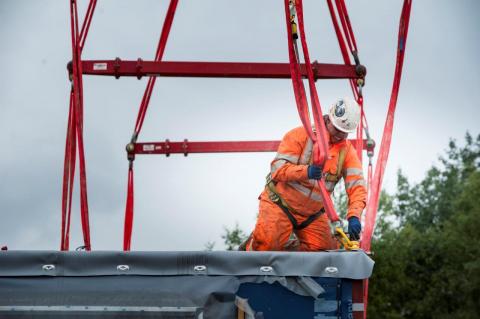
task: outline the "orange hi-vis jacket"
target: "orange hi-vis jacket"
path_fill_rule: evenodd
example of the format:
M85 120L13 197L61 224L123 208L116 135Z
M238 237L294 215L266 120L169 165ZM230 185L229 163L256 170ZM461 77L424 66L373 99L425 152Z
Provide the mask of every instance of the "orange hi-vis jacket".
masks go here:
M302 126L288 132L280 143L277 154L271 165L271 179L276 182L276 189L278 193L288 204L294 210L300 215L309 216L319 211L323 206L321 195L315 179L308 180L308 165L312 164L313 143ZM344 179L345 187L348 198L348 205L347 218L354 216L359 218L366 204L367 191L361 163L353 146L350 141L346 140L335 144L329 144L328 156L323 168L324 177L337 175L338 159L343 148L345 155L341 175ZM338 180L326 178L325 184L328 191L332 193ZM262 194L264 199L266 194Z

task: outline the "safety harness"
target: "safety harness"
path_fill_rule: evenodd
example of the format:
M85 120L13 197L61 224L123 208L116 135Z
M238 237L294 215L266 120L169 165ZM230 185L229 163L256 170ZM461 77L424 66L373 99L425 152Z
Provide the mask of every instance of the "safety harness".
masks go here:
M297 213L279 194L276 189L276 182L271 177L271 173L266 176L266 189L269 196L270 200L280 207L281 209L286 215L292 224L294 230L300 230L305 228L309 225L324 213L325 213L325 208L323 207L315 213L309 216L306 220L299 224L295 218L292 213L296 214ZM340 151L338 160L337 165L337 169L335 174L325 174L325 181L332 182L338 182L342 176L342 172L346 154L346 147L343 147Z
M277 193L275 185L277 183L271 179L271 174L268 174L267 179L266 187L270 200L279 206L286 215L292 224L292 225L295 230L299 230L303 229L309 225L321 215L325 212L325 209L322 207L319 211L314 214L309 216L306 220L299 224L295 218L292 214L297 212Z
M342 177L342 175L343 167L347 151L345 146L340 151L338 160L336 173L334 174L327 173L324 177L325 181L337 183Z

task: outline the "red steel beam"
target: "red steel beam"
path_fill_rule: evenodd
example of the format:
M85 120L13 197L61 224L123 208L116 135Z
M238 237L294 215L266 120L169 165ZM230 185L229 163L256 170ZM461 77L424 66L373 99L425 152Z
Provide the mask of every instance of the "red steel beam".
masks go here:
M367 300L363 299L365 298L364 291L365 285L368 279L364 280L352 280L352 309L353 319L363 319L366 317L364 316L366 309L366 304Z
M165 142L135 143L134 153L137 154L167 154L166 155L178 153L186 155L189 153L211 153L234 152L276 152L278 148L280 141L248 141L206 142L190 142L186 140L183 142L171 142L167 140Z
M118 58L114 60L86 60L82 61L82 68L83 74L92 75L114 76L118 78L121 76L135 76L139 78L146 76L192 77L210 77L233 78L273 78L286 79L291 77L290 71L288 63L254 63L232 62L168 62L164 61L160 62L137 60L123 61ZM339 64L326 64L315 62L312 63L315 79L354 79L359 78L355 70L355 66ZM300 68L303 75L307 76L305 65L301 63Z
M226 141L204 142L192 142L185 140L182 142L171 142L168 139L164 142L156 142L134 143L133 154L166 154L167 156L171 154L184 154L185 156L191 153L212 153L235 152L276 152L281 141ZM366 144L367 140L363 140L363 148L366 149ZM353 139L350 142L356 144L357 140Z

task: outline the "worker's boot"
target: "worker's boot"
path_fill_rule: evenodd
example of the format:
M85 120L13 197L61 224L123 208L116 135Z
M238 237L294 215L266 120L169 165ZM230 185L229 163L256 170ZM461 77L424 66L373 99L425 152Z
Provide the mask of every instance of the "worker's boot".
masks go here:
M298 239L298 238L294 232L292 232L292 233L283 248L284 248L285 251L299 251L300 246L300 242Z

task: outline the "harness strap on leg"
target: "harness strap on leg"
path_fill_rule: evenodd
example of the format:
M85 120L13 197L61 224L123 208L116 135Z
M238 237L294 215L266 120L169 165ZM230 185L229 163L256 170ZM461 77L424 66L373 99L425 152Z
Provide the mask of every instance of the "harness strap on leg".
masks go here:
M300 230L303 229L309 225L319 217L325 212L325 210L322 206L322 209L315 213L316 214L311 215L304 221L299 225L298 226L296 229Z
M290 211L294 211L293 208L290 208L287 202L280 196L276 190L275 183L271 178L271 174L267 175L266 187L270 200L279 206L282 210L287 216L291 223L292 223L293 229L298 230L304 229L326 211L323 206L319 211L311 215L305 220L300 225Z
M279 201L275 201L274 203L278 205L287 216L291 223L292 223L293 229L298 230L304 229L314 221L325 212L324 208L314 214L309 216L306 220L299 224L295 218L287 208L287 207L283 206L281 202Z

